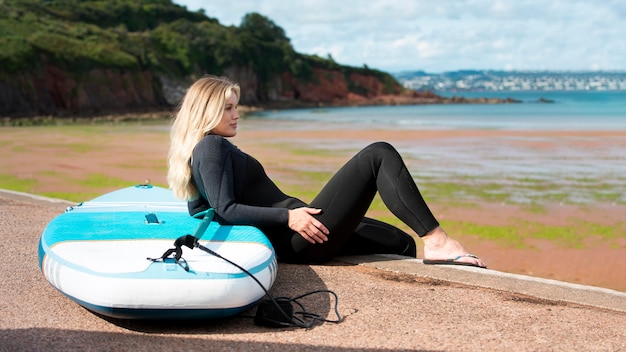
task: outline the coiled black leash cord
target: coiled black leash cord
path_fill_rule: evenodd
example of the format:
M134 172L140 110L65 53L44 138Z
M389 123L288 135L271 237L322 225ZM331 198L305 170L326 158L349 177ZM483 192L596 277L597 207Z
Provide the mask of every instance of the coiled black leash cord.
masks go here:
M270 327L291 327L310 328L317 322L324 322L339 323L343 321L338 309L338 297L335 292L328 290L320 290L307 293L294 298L282 297L274 298L259 280L250 272L236 263L224 257L212 250L200 244L197 237L190 235L186 235L178 238L174 244L175 248L167 250L162 257L148 260L157 261L163 260L173 254L176 261L187 271L190 269L182 257L182 245L192 249L197 248L225 261L236 267L250 277L261 287L265 294L270 299L261 301L257 307L257 311L254 320L255 324ZM328 293L335 297L334 311L337 317L336 321L323 318L319 315L313 313L307 312L303 304L297 300L318 293ZM300 311L293 311L294 304L300 308Z
M258 307L256 315L254 320L257 325L263 325L273 327L295 326L299 327L308 328L312 327L314 323L319 321L335 323L339 323L343 320L338 311L338 297L335 292L328 290L317 290L299 296L294 298L283 297L273 298L268 292L267 294L270 300L262 301ZM335 299L334 309L337 319L333 320L326 319L317 314L307 312L303 304L297 300L317 293L327 293L332 295ZM292 303L299 307L302 311L293 311ZM281 315L276 314L274 307L282 309ZM289 318L291 316L286 322L284 318ZM286 305L286 310L282 307ZM290 310L293 314L289 314ZM306 319L309 319L308 323Z

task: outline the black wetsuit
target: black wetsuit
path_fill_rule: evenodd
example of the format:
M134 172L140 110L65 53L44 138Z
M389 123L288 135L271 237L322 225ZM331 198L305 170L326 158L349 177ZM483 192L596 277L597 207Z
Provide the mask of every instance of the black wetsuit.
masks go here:
M197 187L201 196L188 204L192 215L211 207L215 208L216 218L222 224L257 226L266 234L272 243L280 260L290 262L324 262L337 255L386 253L416 256L416 245L412 237L394 226L364 217L377 191L390 211L414 230L419 236L423 236L439 225L424 201L398 152L388 143L380 142L372 144L362 150L346 163L331 179L310 204L284 194L266 174L261 164L251 156L243 152L221 136L207 135L195 147L192 159L192 180ZM288 227L288 210L304 206L322 209L323 213L315 215L329 230L328 240L322 244L311 244Z

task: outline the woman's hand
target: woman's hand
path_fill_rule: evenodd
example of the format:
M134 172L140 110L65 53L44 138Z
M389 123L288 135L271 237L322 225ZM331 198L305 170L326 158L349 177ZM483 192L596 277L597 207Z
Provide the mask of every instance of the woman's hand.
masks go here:
M302 207L293 210L289 210L289 217L288 224L289 228L297 232L305 239L309 242L314 244L317 243L322 243L328 240L329 231L322 223L311 215L318 214L323 210L314 208Z

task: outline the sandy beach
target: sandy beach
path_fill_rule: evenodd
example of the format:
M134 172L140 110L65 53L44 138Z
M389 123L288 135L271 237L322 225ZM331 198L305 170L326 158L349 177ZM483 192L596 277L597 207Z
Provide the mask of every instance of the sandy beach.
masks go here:
M240 132L233 142L262 162L267 172L287 193L296 194L306 201L311 199L330 175L359 148L373 141L384 140L395 144L404 156L419 185L421 180L427 183L421 188L434 213L448 231L485 260L492 269L626 291L626 260L623 255L626 244L625 205L621 202L597 200L583 203L536 198L530 203L518 203L505 199L444 197L445 192L437 188L436 179L446 183L465 182L462 175L454 172L458 160L446 159L458 150L477 155L491 149L507 148L525 151L517 161L526 163L552 161L546 156L554 155L557 146L569 150L569 158L583 143L586 161L610 152L618 154L626 150L626 131L573 131L409 130L333 129L328 126L320 126L243 120L240 124ZM82 125L59 127L0 128L2 155L0 167L4 188L65 199L78 202L121 187L149 181L156 185L165 185L168 125L162 122L125 125ZM387 220L394 217L378 205L369 215ZM525 231L539 233L547 229L556 233L556 237L526 236ZM471 232L472 228L489 228L494 232L487 236ZM598 234L588 233L584 236L576 232L578 228L598 230ZM432 158L421 158L417 150L432 154ZM482 177L476 187L490 188ZM525 190L512 187L509 192L524 194ZM517 228L521 233L504 233Z

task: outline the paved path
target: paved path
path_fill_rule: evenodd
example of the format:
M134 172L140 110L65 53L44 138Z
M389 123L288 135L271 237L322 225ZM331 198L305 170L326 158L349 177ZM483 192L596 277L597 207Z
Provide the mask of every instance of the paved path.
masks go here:
M37 241L46 224L65 209L67 203L8 192L0 192L0 253L3 257L0 273L0 351L126 351L194 350L257 351L381 351L392 350L507 351L584 350L613 351L626 350L626 294L616 291L473 268L424 266L419 261L393 256L374 256L343 258L324 266L280 265L278 278L271 293L292 297L312 290L331 289L339 295L339 311L346 319L340 324L325 323L310 329L272 329L255 326L249 317L237 317L224 320L176 323L125 321L104 319L89 312L63 296L46 282L38 268ZM318 295L304 302L308 310L333 318L332 302L327 295Z

